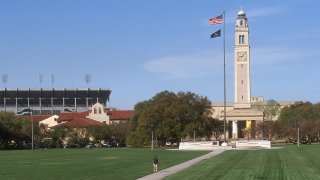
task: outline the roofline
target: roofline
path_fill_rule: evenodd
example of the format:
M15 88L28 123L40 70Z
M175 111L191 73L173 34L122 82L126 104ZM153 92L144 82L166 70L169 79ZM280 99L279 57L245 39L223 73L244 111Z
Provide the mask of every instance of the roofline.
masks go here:
M89 90L102 90L113 91L109 88L0 88L0 91L5 91L3 90L11 91L15 91L19 90L23 91L34 90L49 90L47 91L57 90L62 91L67 90L71 91L78 90L82 91Z

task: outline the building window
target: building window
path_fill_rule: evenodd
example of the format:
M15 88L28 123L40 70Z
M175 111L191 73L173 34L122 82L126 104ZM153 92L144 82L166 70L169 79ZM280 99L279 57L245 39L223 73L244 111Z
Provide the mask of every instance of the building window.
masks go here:
M241 27L243 25L243 21L241 19L240 24Z
M243 99L243 94L242 96L242 101Z
M241 80L241 84L243 84L243 80Z

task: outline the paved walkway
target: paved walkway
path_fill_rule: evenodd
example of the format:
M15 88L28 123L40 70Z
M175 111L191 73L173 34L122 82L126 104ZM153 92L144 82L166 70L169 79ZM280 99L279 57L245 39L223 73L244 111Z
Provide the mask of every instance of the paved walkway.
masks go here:
M215 150L207 154L196 158L185 162L171 167L160 171L156 173L151 174L138 179L139 180L160 180L165 178L165 177L176 173L191 166L209 158L217 155L225 151L225 149L218 149L220 150Z

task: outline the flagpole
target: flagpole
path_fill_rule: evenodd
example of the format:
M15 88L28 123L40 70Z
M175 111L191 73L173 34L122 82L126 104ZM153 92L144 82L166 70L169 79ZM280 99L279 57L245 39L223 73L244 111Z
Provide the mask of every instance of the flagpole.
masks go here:
M223 29L223 41L224 57L224 141L226 144L226 62L225 47L225 22L226 20L225 15L225 11L223 11L223 20L224 24Z

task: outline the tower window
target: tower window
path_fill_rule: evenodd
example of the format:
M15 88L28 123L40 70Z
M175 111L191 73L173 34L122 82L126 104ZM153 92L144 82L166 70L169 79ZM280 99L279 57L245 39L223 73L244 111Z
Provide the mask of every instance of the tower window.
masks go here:
M243 94L242 96L242 101L243 99Z
M241 84L243 84L243 80L241 80Z
M244 35L239 35L239 44L244 44L245 40L244 42Z
M240 24L241 27L243 25L243 21L241 19Z

